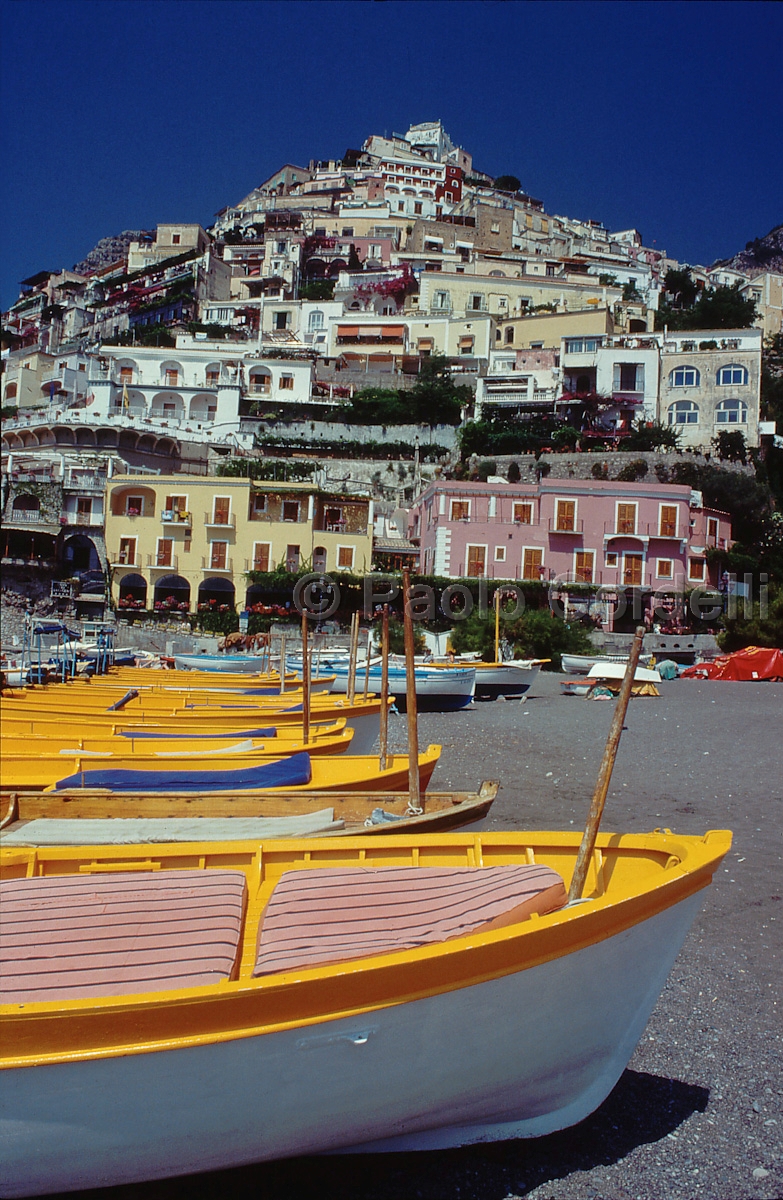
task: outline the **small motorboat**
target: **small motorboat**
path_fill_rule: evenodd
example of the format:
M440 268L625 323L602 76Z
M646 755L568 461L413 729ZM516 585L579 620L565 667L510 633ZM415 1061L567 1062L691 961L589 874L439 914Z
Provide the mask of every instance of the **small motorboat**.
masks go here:
M572 831L328 838L156 845L1 848L0 1066L2 1073L0 1195L26 1197L139 1182L306 1154L346 1151L432 1150L490 1141L540 1136L575 1125L598 1107L616 1085L636 1046L718 865L732 845L727 830L692 837L659 830L648 834L599 834L581 900L565 903L581 835Z

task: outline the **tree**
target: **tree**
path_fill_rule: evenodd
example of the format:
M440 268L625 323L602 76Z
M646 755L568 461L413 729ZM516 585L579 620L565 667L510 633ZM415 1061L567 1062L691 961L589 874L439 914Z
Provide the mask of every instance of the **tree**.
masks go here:
M770 589L769 603L763 616L759 602L753 603L751 612L746 615L743 601L738 602L736 616L730 617L725 613L721 618L722 632L718 634L717 640L722 650L727 653L752 645L771 648L783 648L783 588Z
M738 329L752 326L757 315L754 301L743 296L738 285L731 287L722 286L705 290L691 305L671 305L663 302L656 314L656 328L661 329L665 326L671 329L680 331L710 329Z
M507 174L495 178L494 186L497 190L516 192L520 190L521 182L515 175Z
M761 401L761 419L779 422L779 432L783 432L783 332L779 332L765 342L762 354Z
M384 425L406 424L412 420L410 405L405 402L404 394L394 389L374 388L367 388L357 392L350 400L341 406L339 414L342 421L347 424L361 424Z
M672 297L673 306L689 308L693 305L698 294L698 288L689 271L686 267L685 269L675 269L669 270L664 279L664 288L666 293Z
M389 654L400 655L405 655L404 630L404 620L390 614L389 621ZM426 649L426 642L422 632L414 625L413 632L414 654L423 654ZM374 631L375 648L380 649L382 642L382 627L379 621Z
M745 463L747 456L747 449L744 436L741 431L723 431L719 432L711 441L721 461Z
M446 357L439 356L421 359L421 367L417 382L405 395L410 407L410 420L433 426L439 424L459 425L462 409L470 404L474 396L469 386L454 384Z
M631 434L623 441L623 449L629 451L653 451L661 449L679 449L679 432L676 426L669 426L656 421L650 422L640 419L632 428Z
M325 279L315 279L302 284L299 289L299 298L302 300L321 302L332 300L336 281Z

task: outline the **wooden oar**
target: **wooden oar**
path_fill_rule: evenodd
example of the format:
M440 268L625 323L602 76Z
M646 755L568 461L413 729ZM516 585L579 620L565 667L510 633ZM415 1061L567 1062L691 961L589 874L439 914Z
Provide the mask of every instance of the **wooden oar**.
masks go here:
M308 629L307 620L307 610L303 607L302 616L302 681L303 703L303 741L306 746L310 739L310 707L311 681L309 663Z
M383 609L381 646L382 650L380 699L381 699L380 720L380 738L379 769L382 771L386 769L387 763L388 739L388 670L389 648L389 604L384 604Z
M286 675L285 664L286 637L284 632L281 636L280 663L280 692L282 695L285 691L285 679Z
M639 626L636 630L624 677L622 681L599 772L585 829L579 849L569 892L569 903L579 899L583 890L590 860L593 854L596 840L630 697L645 632L644 627Z
M347 701L350 706L355 702L356 683L357 653L358 649L359 617L358 610L352 614L350 644L348 676L347 695Z
M421 791L420 786L416 688L414 654L414 635L410 596L410 577L408 568L403 568L404 635L404 640L406 667L406 691L409 770L409 808L421 810Z

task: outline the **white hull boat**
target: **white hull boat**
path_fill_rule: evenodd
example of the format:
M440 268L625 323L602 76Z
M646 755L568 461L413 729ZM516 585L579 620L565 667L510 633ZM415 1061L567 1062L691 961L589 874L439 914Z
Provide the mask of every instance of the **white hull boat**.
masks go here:
M316 859L322 849L332 867L341 858L366 878L374 859L388 863L390 850L408 878L428 862L459 867L458 887L486 887L485 867L556 862L567 887L579 837L560 833L408 836L379 838L268 843L240 843L218 847L222 875L242 873L250 887L246 919L250 930L238 975L187 988L79 999L7 1003L0 1011L3 1022L0 1125L0 1195L17 1198L138 1182L305 1154L330 1152L434 1150L479 1142L542 1136L575 1124L597 1108L617 1083L640 1037L731 835L718 831L697 839L666 834L600 836L585 900L573 907L539 910L543 915L403 949L364 950L368 956L259 974L256 925L263 910L262 948L272 904L264 879L297 876L296 887L318 889ZM80 850L85 871L102 872L99 884L80 874L75 883L107 889L120 881L123 861L141 890L167 854L178 857L179 869L157 872L158 881L209 860L210 845L186 847L91 847ZM29 896L43 880L24 878L31 850L5 850L5 878ZM76 849L47 851L46 874L73 874Z
M601 655L589 656L570 654L562 654L561 659L562 670L568 673L587 675L593 666L599 666L611 663L625 665L628 661L628 654L612 655ZM649 663L652 656L648 654L639 656L640 663Z
M474 700L477 673L474 666L443 670L436 667L416 666L414 670L417 704L419 712L456 711L469 705ZM389 694L393 696L399 711L405 711L407 705L406 682L406 672L404 667L390 664L388 671ZM331 659L328 664L321 663L321 669L330 671L335 677L332 693L348 693L349 667ZM368 690L373 693L379 693L381 689L381 664L371 659L369 671ZM365 665L360 664L355 671L355 688L358 695L363 693L367 671Z

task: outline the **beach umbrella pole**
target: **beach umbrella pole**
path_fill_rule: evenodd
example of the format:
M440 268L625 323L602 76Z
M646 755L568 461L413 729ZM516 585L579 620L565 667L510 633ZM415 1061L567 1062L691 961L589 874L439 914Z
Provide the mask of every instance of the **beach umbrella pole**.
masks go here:
M624 677L622 681L599 772L583 837L578 852L568 898L571 903L581 898L590 861L593 854L608 789L615 761L643 641L645 630L640 626L636 630Z
M406 567L403 571L404 633L406 672L406 691L409 770L409 808L421 809L421 792L420 785L416 686L414 656L414 635L410 597L410 578L409 571Z
M280 692L282 695L285 691L285 660L286 638L284 632L281 636L280 651Z

